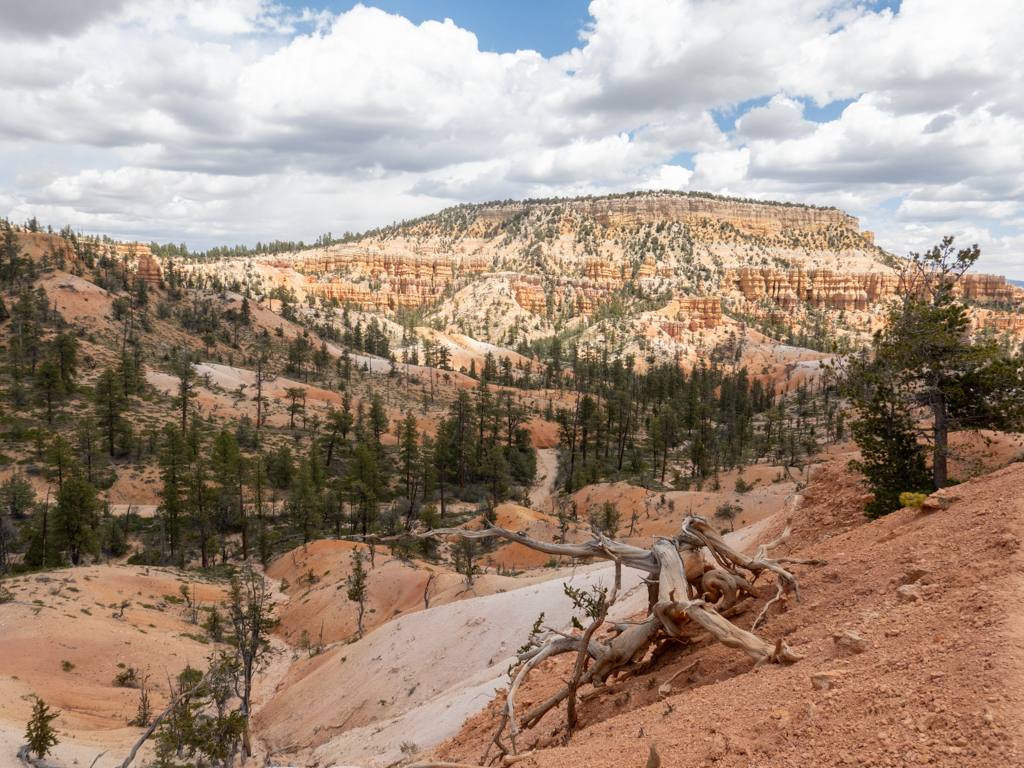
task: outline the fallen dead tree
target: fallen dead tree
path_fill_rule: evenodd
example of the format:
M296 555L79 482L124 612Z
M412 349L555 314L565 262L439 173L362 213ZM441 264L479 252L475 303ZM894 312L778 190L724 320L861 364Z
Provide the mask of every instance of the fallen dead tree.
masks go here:
M581 635L566 635L550 628L533 633L529 647L521 650L500 722L492 741L504 757L517 754L516 736L537 724L552 709L568 699L568 729L574 728L578 688L587 684L603 689L611 678L649 672L669 643L692 643L712 636L728 647L747 653L757 667L770 663L789 663L803 658L778 638L773 643L735 625L727 619L746 611L759 595L754 585L761 575L774 575L778 591L754 622L753 629L765 621L769 607L789 591L802 600L797 578L785 567L792 564L825 565L821 559L769 558L769 553L789 539L797 496L792 504L784 533L776 541L760 546L754 558L733 549L712 527L706 518L691 515L683 520L680 534L672 538L657 537L650 550L615 541L595 531L593 539L583 543L563 544L538 541L525 533L492 526L478 532L453 527L403 535L418 538L464 537L469 539L502 538L544 553L574 559L604 559L615 563L615 583L611 590L596 589L591 595L574 591L573 598L592 620ZM566 652L577 655L572 676L564 688L543 703L518 717L515 710L515 696L528 675L544 660ZM603 638L597 636L618 596L623 565L646 572L649 595L648 617L642 621L612 623ZM368 538L384 542L402 537ZM654 652L645 663L644 658L654 645ZM503 739L507 726L509 746Z

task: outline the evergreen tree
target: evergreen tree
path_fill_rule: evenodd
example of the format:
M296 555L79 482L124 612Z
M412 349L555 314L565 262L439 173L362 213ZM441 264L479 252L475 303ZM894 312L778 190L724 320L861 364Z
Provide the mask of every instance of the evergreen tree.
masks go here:
M66 392L73 391L77 374L78 358L77 360L78 342L74 337L66 333L61 333L55 338L53 343L54 357L60 370L60 375Z
M100 374L94 389L94 397L100 429L108 445L110 456L115 456L116 440L122 429L123 414L129 406L123 396L123 390L118 384L114 370L108 368Z
M384 407L383 402L379 394L374 394L371 403L369 415L370 426L373 432L374 439L379 446L381 435L386 432L389 423Z
M86 412L79 421L75 429L76 447L78 455L84 462L87 482L93 483L93 462L98 457L99 443L97 437L98 425L94 417Z
M398 422L397 434L399 438L398 442L400 459L403 474L405 478L406 494L412 502L414 497L413 488L413 482L416 466L419 458L418 431L417 422L413 413L410 409L402 422Z
M312 463L309 458L303 458L300 462L294 483L288 501L288 509L293 525L301 532L304 546L310 542L321 522L320 505L312 475Z
M187 353L179 352L172 365L174 375L178 378L177 394L172 400L173 407L181 410L181 430L183 437L187 430L189 405L190 401L198 396L196 379L197 375L194 365L188 357Z
M94 531L94 517L99 506L96 489L80 475L74 474L67 478L57 495L57 502L53 516L53 539L57 548L68 552L73 565L79 565L83 554L97 554L98 547Z
M917 490L915 436L924 439L931 452L933 490L947 486L948 431L958 429L1018 429L1024 421L1024 378L1018 360L1006 360L994 340L970 336L970 325L965 306L956 299L956 285L981 255L977 245L954 252L953 237L948 237L924 255L914 254L901 272L899 298L888 314L886 327L875 336L873 359L864 354L849 365L844 387L860 418L850 426L855 436L864 440L868 451L862 464L879 502L871 514L890 512L901 490ZM925 428L915 430L912 409L923 409L931 423Z
M159 493L161 501L160 512L164 527L164 535L171 550L171 560L181 553L181 526L186 513L185 496L185 484L187 480L189 467L193 461L193 453L177 428L172 423L164 426L164 438L160 456L160 475L163 485Z
M26 738L30 752L40 759L50 752L50 748L59 744L56 731L50 724L55 719L59 716L60 712L50 712L50 709L41 698L37 698L33 709L33 713L26 730Z
M35 383L39 401L46 410L47 422L52 424L55 406L59 403L65 391L60 369L57 363L52 360L46 360L39 366Z
M351 555L351 572L348 581L347 599L358 604L357 627L358 634L361 639L364 633L363 624L363 618L365 610L365 604L368 597L367 574L363 564L363 556L359 548L354 548Z

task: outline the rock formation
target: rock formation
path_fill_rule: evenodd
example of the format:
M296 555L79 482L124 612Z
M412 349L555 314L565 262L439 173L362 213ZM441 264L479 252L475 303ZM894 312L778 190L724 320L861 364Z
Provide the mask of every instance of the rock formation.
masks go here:
M688 297L675 300L679 307L677 317L680 322L687 330L694 332L705 328L710 329L722 325L723 317L721 299L717 297ZM666 329L663 323L662 328L674 338L678 338L678 334Z
M839 272L828 269L798 269L787 270L765 267L742 267L737 269L726 269L719 287L725 293L738 291L747 302L756 302L766 297L783 309L793 309L801 300L817 308L851 311L864 311L895 296L899 285L898 277L893 271ZM972 300L983 301L1018 302L1024 299L1024 290L1007 284L1001 276L967 274L958 291Z
M843 229L859 233L859 220L839 210L772 204L750 203L676 194L653 193L639 196L607 199L566 201L564 207L595 218L601 226L632 228L652 222L675 221L686 223L698 223L704 220L729 224L744 234L766 236L779 235L785 230L820 231L831 229ZM478 219L491 223L502 223L529 209L530 205L525 202L484 208L478 214Z
M162 267L147 246L145 252L140 252L137 261L135 271L136 275L142 278L147 284L159 286L163 280Z
M537 314L544 314L547 308L546 297L539 277L516 274L511 283L514 293L516 302L527 311Z

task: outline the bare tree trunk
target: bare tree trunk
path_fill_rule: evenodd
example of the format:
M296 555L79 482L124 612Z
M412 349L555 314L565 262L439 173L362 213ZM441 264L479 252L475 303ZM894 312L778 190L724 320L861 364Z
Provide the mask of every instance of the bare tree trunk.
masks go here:
M945 488L948 483L947 463L948 449L948 428L945 397L943 392L936 390L933 394L934 428L935 449L933 453L933 484L935 490Z

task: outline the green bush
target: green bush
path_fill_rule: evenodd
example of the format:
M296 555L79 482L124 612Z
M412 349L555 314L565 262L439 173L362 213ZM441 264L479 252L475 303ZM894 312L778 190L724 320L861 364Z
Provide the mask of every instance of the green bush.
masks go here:
M905 507L920 509L927 498L928 494L924 493L904 492L899 495L899 501L902 506Z

